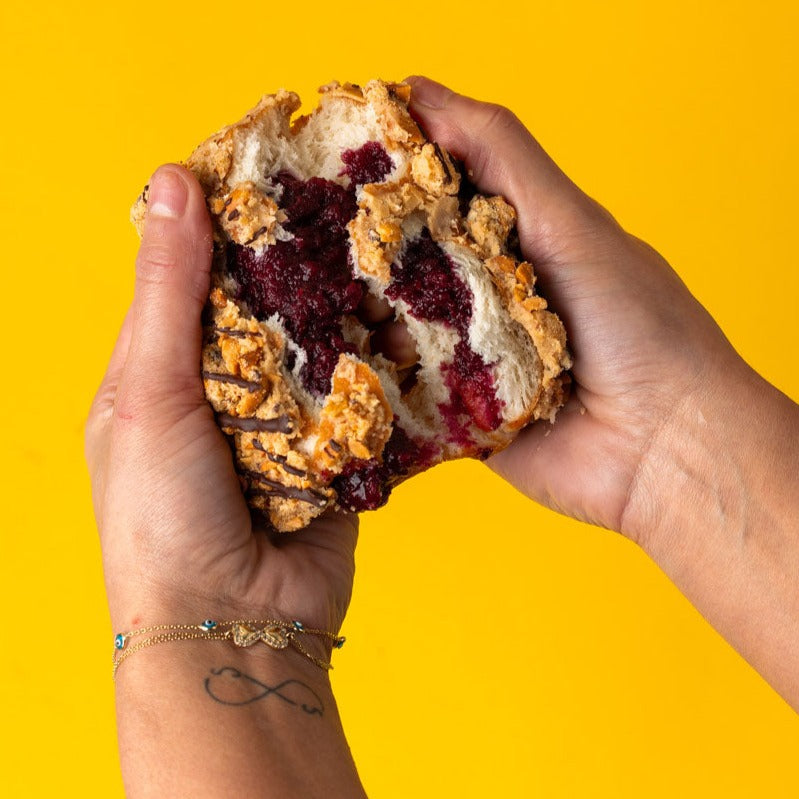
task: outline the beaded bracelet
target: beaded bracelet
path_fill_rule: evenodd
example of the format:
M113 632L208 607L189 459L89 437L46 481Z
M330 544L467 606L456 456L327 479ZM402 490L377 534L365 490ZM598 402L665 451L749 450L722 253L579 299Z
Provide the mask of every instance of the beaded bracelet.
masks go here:
M322 669L329 670L333 668L331 663L315 656L298 641L298 635L312 635L330 639L334 648L341 649L346 639L331 632L305 627L300 621L254 620L218 621L209 618L198 624L156 625L118 634L114 637L113 672L114 679L121 663L136 652L161 643L183 640L227 640L239 647L250 647L260 641L274 650L283 650L290 646ZM136 643L128 646L129 639L139 636L149 636Z

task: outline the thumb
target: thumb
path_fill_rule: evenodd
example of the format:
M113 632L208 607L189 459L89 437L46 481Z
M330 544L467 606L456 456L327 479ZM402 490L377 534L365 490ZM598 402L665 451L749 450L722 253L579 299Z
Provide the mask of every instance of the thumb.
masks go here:
M597 225L608 225L612 220L609 214L580 190L559 168L515 115L505 107L468 98L424 77L414 76L407 79L412 88L410 109L431 138L440 143L466 164L469 177L482 191L504 195L517 210L517 227L524 254L538 265L566 260L564 248L584 233L595 235Z
M200 375L201 339L201 315L209 290L212 240L210 223L202 190L190 171L176 165L166 165L157 170L149 184L148 209L140 248L137 258L130 349L120 384L122 398L139 406L164 408L163 404L203 401Z

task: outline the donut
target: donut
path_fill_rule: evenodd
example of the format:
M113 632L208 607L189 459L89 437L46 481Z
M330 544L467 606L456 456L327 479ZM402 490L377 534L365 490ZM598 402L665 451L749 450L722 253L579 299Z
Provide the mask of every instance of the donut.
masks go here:
M202 378L207 398L230 445L245 497L280 533L299 530L330 507L358 512L381 507L396 484L444 460L465 457L484 459L508 445L524 426L538 419L553 421L567 394L571 362L563 324L537 292L534 269L517 252L514 209L503 197L479 195L448 151L426 137L408 112L411 86L375 80L363 86L334 82L320 88L320 102L311 114L298 116L300 97L285 89L264 97L244 118L201 143L185 162L203 188L215 231L211 289L203 319ZM362 310L371 303L382 303L413 343L418 358L398 363L376 347L379 327ZM149 192L146 186L132 208L132 222L142 231Z

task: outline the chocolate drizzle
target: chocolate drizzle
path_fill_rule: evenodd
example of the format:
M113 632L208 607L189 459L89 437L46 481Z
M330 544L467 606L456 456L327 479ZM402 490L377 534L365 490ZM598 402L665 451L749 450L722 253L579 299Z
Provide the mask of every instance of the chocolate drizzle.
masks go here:
M251 489L254 493L260 493L269 496L276 496L288 499L293 499L324 508L328 501L327 495L313 489L301 489L285 485L277 481L270 479L258 472L248 470L244 472L245 476L258 482L260 487Z
M335 460L337 454L343 450L343 446L335 440L330 439L324 447L324 451L331 459Z
M252 237L248 241L244 242L245 246L253 243L259 238L267 231L267 227L265 226L258 229ZM230 216L227 218L230 219Z
M218 413L217 418L219 426L223 428L230 428L244 432L272 432L291 433L293 429L290 418L284 415L268 419L263 419L255 417L236 417L226 413Z
M245 338L249 336L259 336L262 334L257 331L249 331L239 330L231 328L213 325L212 324L211 329L218 334L222 335L226 335L233 338Z
M439 146L435 141L433 144L435 153L442 165L444 170L444 184L447 185L452 182L452 176L446 160Z
M307 478L307 472L288 464L286 456L270 452L255 438L252 442L252 446L256 449L264 453L269 460L282 466L284 470L288 473L301 478Z
M212 381L228 383L244 388L254 392L264 390L264 385L253 381L249 381L233 375L222 373L217 373L203 370L202 375L204 379Z

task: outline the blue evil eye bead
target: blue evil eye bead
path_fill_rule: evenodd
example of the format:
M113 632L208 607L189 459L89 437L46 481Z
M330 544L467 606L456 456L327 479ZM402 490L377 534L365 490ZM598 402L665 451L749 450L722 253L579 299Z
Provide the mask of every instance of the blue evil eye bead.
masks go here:
M296 620L295 619L292 623L292 624L295 630L302 632L304 631L304 626L300 621Z
M218 623L214 620L210 619L206 619L199 625L202 630L207 631L214 629Z
M126 639L124 635L120 633L115 636L114 641L114 645L117 650L120 650L124 648L126 641Z
M346 638L342 636L342 637L337 638L334 643L334 647L338 649L342 648L346 640Z

